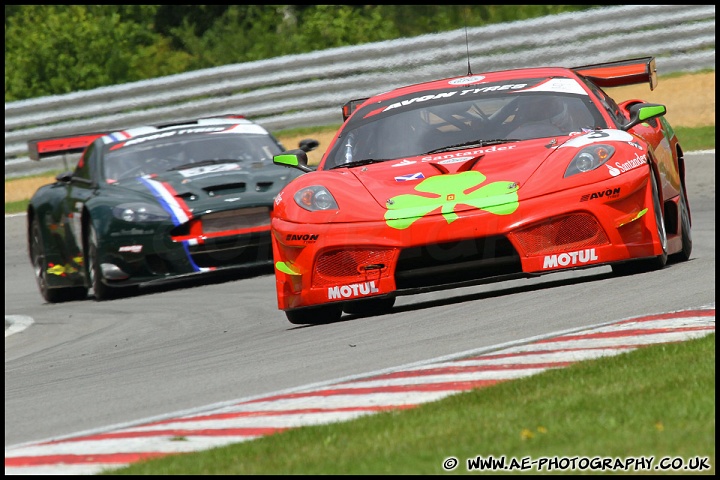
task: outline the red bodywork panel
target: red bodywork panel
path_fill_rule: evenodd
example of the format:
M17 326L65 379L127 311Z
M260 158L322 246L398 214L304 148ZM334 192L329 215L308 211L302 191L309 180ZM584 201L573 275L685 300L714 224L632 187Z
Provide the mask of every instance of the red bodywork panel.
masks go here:
M67 137L60 137L28 141L29 157L33 160L39 160L44 157L55 156L63 154L77 153L81 152L96 139L107 134L107 132L99 133L88 133Z
M344 123L329 145L317 169L292 181L276 198L272 219L272 236L278 306L294 324L303 312L309 324L315 321L312 315L338 315L329 307L338 306L349 314L357 300L398 296L574 269L657 259L666 254L682 254L688 235L681 223L689 218L688 207L681 204L681 173L678 142L670 125L661 116L640 122L627 107L643 100L616 101L596 90L647 82L651 90L657 86L657 75L653 56L567 68L539 67L472 74L405 86L364 99L353 99L342 105ZM564 131L546 131L526 137L507 126L523 119L522 101L545 95L576 101L563 111L537 106L529 118L558 117L574 109L593 116ZM307 199L319 191L334 201L328 208L311 209ZM421 149L407 139L457 138L446 143L424 143ZM595 166L584 165L597 152L606 160ZM404 149L380 149L377 145L410 145ZM577 109L578 103L591 107Z
M642 83L647 81L652 91L658 84L654 57L645 57L641 58L576 67L570 69L591 80L597 85L601 87L615 87Z

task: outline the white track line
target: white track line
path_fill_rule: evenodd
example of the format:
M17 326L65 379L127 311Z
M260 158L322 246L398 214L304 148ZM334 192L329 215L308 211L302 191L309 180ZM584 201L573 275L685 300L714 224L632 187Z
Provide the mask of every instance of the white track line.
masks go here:
M86 475L124 466L144 458L197 451L250 440L288 428L345 421L387 409L410 408L470 389L535 374L551 368L561 368L573 362L621 354L651 344L683 341L714 333L715 305L702 309L641 317L529 340L525 343L514 342L499 349L485 349L459 357L447 357L365 375L332 381L254 398L223 403L165 417L97 430L62 438L8 447L5 451L5 475Z

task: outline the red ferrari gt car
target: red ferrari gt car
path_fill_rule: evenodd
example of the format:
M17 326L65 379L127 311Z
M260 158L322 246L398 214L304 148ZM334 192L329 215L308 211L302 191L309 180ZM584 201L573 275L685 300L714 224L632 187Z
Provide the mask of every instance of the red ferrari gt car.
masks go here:
M633 98L617 102L602 89L646 82L651 90L658 84L654 58L648 57L570 68L551 67L505 70L460 76L402 87L364 99L349 101L342 109L344 121L316 168L309 166L304 150L290 150L274 156L274 162L307 172L290 182L275 198L271 226L278 306L293 324L321 324L338 320L342 314L373 314L392 309L396 296L605 265L620 275L663 268L668 260L687 261L692 249L690 209L686 191L683 151L665 115L667 107Z

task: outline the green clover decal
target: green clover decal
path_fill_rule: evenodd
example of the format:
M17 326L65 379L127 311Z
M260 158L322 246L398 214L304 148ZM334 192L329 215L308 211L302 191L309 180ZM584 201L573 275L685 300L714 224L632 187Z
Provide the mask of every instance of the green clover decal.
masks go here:
M472 188L478 186L486 180L486 176L477 171L468 171L455 174L441 175L428 178L417 185L414 189L427 195L403 194L390 199L385 219L389 227L400 229L407 228L420 218L439 208L449 225L459 217L454 211L456 205L462 204L471 206L498 215L507 215L513 213L519 205L517 192L518 186L515 182L505 181L494 182L479 188Z

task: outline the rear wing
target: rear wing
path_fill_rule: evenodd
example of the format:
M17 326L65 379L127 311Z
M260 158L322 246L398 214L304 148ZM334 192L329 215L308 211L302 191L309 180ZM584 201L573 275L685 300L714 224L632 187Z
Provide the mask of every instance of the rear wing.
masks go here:
M230 121L236 120L238 119L251 121L244 116L240 114L226 113L227 114L222 114L190 119L186 120L178 120L167 123L151 125L159 129L170 127L185 125L199 124L202 120L215 120L224 119Z
M81 152L96 139L107 134L106 131L101 133L88 133L71 136L32 140L28 141L29 157L33 160L39 160L42 158L66 154L79 153Z
M349 101L342 106L342 110L343 122L345 122L349 117L357 108L360 105L370 97L355 99Z
M29 157L33 160L39 160L46 157L62 155L67 154L80 153L97 138L113 133L109 131L107 132L98 132L86 133L63 137L55 137L28 141ZM159 129L174 126L190 124L199 124L201 120L216 119L226 119L229 121L241 119L247 120L245 116L237 114L228 113L226 114L216 115L188 120L154 125L152 126Z
M643 83L648 81L651 91L657 86L658 81L654 57L643 57L638 58L570 68L576 73L592 81L597 85L601 87L615 87Z

